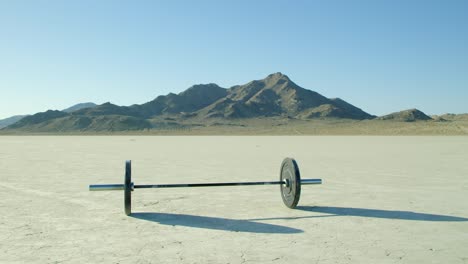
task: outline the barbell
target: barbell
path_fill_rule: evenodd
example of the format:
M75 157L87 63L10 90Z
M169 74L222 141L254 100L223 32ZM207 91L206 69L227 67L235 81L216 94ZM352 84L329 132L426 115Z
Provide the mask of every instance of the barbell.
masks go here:
M126 216L131 214L131 192L135 189L158 188L209 187L232 186L268 185L280 185L280 188L282 199L285 205L290 208L295 208L299 202L301 191L301 185L319 184L323 183L321 179L301 179L298 164L293 158L285 158L281 164L279 181L242 182L207 183L175 184L162 184L140 185L135 185L131 180L131 160L126 161L125 168L125 173L124 184L97 184L89 185L89 191L99 191L124 190L124 207Z

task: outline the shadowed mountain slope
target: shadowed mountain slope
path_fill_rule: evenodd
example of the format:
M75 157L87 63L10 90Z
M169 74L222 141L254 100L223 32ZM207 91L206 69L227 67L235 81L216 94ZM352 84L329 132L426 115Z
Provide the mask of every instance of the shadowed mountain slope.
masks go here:
M11 125L14 124L23 118L30 115L16 115L11 117L0 120L0 129ZM88 108L96 106L96 104L89 102L87 103L80 103L67 108L61 111L64 112L70 113L84 108Z
M7 128L12 129L14 129L43 124L43 125L52 120L63 117L69 115L66 113L61 111L55 110L47 110L49 111L37 113L33 115L27 116L23 118L17 122L7 127Z
M0 129L8 126L13 124L17 122L23 118L27 116L28 115L16 115L14 116L13 116L3 119L0 120Z
M25 117L16 123L8 127L7 129L24 131L25 132L63 132L86 131L116 131L139 130L150 128L152 127L149 121L141 118L122 115L99 115L95 116L89 115L85 115L69 114L61 111L49 110L49 111L38 113L34 115Z

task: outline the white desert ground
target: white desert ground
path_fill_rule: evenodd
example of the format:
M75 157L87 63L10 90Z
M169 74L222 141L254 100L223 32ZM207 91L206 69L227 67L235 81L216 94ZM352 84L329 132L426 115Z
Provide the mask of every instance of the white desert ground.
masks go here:
M76 136L1 136L0 144L0 263L302 263L468 263L468 137L286 136ZM286 156L297 159L303 178L323 178L323 184L303 186L298 208L293 210L284 206L278 186L221 187L217 188L139 189L133 192L133 216L125 216L123 206L123 191L89 192L88 184L123 183L125 159L132 160L133 181L137 184L216 182L278 180L280 163Z

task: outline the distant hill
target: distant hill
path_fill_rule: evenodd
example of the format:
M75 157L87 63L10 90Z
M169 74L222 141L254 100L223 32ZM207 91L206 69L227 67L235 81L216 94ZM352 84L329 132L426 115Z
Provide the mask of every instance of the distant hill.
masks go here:
M228 120L277 117L299 119L351 119L356 120L373 119L374 116L347 102L338 98L329 99L318 93L298 86L285 75L279 72L270 75L260 80L255 80L243 85L237 85L227 89L212 83L195 85L178 94L171 93L164 96L158 96L153 100L140 105L120 106L109 103L98 105L91 103L79 104L61 111L49 111L33 115L3 129L5 130L30 131L46 132L51 131L116 131L137 130L180 125L187 120L195 120L202 124L214 119L224 119Z
M410 110L406 110L398 112L393 113L376 118L376 119L381 120L388 120L405 122L424 121L431 120L433 119L421 111L417 109L408 109Z
M63 117L68 115L67 113L56 110L47 110L49 111L38 113L33 115L27 116L23 118L17 122L7 127L7 128L12 129L16 129L35 125L40 124L43 126L47 123L54 119Z
M35 114L24 118L14 124L9 126L8 129L29 132L63 132L86 131L113 131L136 130L140 130L152 127L150 123L144 119L127 116L111 115L87 116L71 114L65 112L54 110L48 110L48 111Z
M13 124L17 122L23 118L27 116L28 115L16 115L11 117L3 119L0 120L0 129L8 126Z
M468 114L442 114L444 115L435 116L435 118L440 119L451 121L460 121L460 120L464 121L468 121Z
M83 109L90 108L97 106L96 104L91 102L86 102L88 103L80 103L72 106L68 108L62 110L63 112L70 113L79 110Z
M29 116L31 115L16 115L11 117L0 120L0 129L14 124L20 120L25 117ZM63 112L70 113L79 110L96 106L96 104L89 102L85 103L80 103L72 106L61 111Z

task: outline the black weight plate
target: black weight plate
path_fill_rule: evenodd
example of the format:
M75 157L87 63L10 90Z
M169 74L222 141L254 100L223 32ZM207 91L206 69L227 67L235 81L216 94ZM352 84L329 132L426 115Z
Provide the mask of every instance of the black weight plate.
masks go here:
M131 174L131 162L129 159L127 162L126 160L125 172L124 191L124 203L125 213L126 215L130 215L131 213L131 193L132 189Z
M297 164L295 160L291 158L285 158L281 164L280 177L280 181L287 181L289 184L280 184L281 195L284 203L287 207L291 208L295 208L299 202L301 190L301 182L299 169Z

